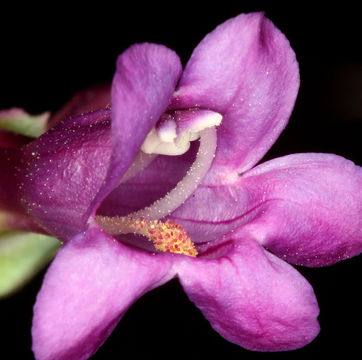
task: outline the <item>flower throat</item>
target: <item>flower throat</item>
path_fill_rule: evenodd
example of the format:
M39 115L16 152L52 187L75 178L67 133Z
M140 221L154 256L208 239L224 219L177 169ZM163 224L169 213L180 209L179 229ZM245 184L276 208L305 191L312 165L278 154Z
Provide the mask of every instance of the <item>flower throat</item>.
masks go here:
M123 217L117 217L97 216L97 222L105 231L111 235L126 234L131 233L144 236L153 243L156 250L164 252L168 252L196 257L198 254L194 244L189 236L181 226L168 220L164 221L159 220L168 216L188 199L196 189L208 171L215 155L217 140L215 127L210 127L200 131L200 142L198 151L194 162L182 180L166 195L149 206Z

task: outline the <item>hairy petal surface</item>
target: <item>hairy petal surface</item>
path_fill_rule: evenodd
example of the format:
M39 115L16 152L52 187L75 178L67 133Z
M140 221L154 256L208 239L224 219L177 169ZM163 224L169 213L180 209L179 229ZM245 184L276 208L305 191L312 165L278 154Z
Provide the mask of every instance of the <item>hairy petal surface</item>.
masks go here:
M118 57L116 72L113 79L111 94L112 102L112 142L113 146L110 166L105 183L92 205L88 214L95 212L101 202L115 187L119 182L122 176L129 167L140 148L146 136L167 108L182 70L181 62L175 52L163 46L145 43L133 45Z
M250 350L265 351L274 351L291 350L304 346L315 338L319 331L319 325L317 319L319 311L316 299L313 290L309 284L296 270L286 263L263 249L258 243L242 235L229 252L216 259L208 259L202 258L192 262L187 259L179 265L178 272L181 284L190 298L199 308L215 330L228 340Z
M272 252L292 263L308 266L326 266L361 253L362 249L362 169L350 161L336 155L328 154L295 154L272 160L263 164L244 174L240 183L251 194L255 197L255 203L261 202L257 218L247 226L248 231Z
M21 203L33 220L49 232L63 241L67 240L85 228L86 223L82 218L99 190L106 175L111 152L110 123L110 110L101 110L61 122L42 136L27 146L23 148L16 174Z
M261 13L241 14L223 23L205 37L195 49L185 69L171 107L176 108L198 107L215 111L223 115L222 123L218 129L218 147L209 180L222 177L226 182L228 173L245 171L258 162L275 141L287 123L293 107L299 86L299 70L295 55L284 35Z
M166 282L174 275L170 272L171 264L170 257L163 255L159 256L133 250L123 245L103 232L96 226L76 236L61 249L50 267L46 275L35 305L32 333L33 337L33 350L37 360L76 360L87 359L101 346L129 307L135 300L146 292Z

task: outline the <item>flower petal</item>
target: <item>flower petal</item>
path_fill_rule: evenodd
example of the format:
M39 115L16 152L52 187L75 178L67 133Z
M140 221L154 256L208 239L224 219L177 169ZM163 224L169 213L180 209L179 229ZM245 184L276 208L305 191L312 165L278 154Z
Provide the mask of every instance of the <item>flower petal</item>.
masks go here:
M110 88L110 84L100 84L90 88L82 90L74 94L70 100L62 107L50 118L48 128L55 126L59 122L68 118L77 116L87 112L94 111L109 107L111 101Z
M15 168L18 162L19 152L17 149L0 149L0 166L1 170L0 177L0 209L2 210L19 212L17 211L21 210L20 204L17 203L14 198L17 190L15 185L14 176Z
M267 162L251 170L231 183L217 186L201 185L185 203L171 215L171 220L180 223L188 232L195 243L210 242L211 247L215 246L219 238L231 231L247 231L262 244L275 254L292 263L309 266L325 266L358 254L362 251L361 216L361 168L356 166L350 161L338 156L329 154L294 154Z
M259 216L248 226L248 231L252 233L260 242L274 253L292 263L308 266L325 266L356 255L362 252L362 225L361 221L362 207L362 168L354 165L353 162L332 154L296 154L272 160L259 166L244 174L241 180L244 187L264 204L260 207Z
M127 310L138 297L169 280L173 275L170 271L171 264L170 257L154 255L132 250L123 245L103 232L97 226L90 228L87 232L76 236L61 249L47 272L34 309L34 316L32 332L33 338L33 350L37 360L78 360L85 359L92 355L106 339Z
M218 128L218 146L211 176L224 177L225 173L246 171L258 162L275 141L287 123L293 107L299 86L299 70L295 55L284 35L261 13L253 13L240 15L223 23L204 38L194 51L185 69L171 107L175 109L179 108L198 107L215 111L223 115L222 123Z
M21 152L17 149L0 149L0 167L1 171L0 176L0 231L15 230L23 230L37 232L44 232L38 225L34 223L24 210L21 205L20 199L18 195L18 185L16 180L15 173L19 163L19 158L21 158Z
M178 270L180 281L189 298L198 306L213 328L228 340L250 350L271 351L292 350L303 346L313 340L320 330L317 318L319 311L316 299L309 283L292 267L278 258L264 250L260 245L244 236L237 240L237 244L231 251L216 259L200 259L196 261L185 260Z
M111 162L105 183L92 205L89 214L97 209L102 200L108 195L119 182L122 176L131 164L147 135L168 106L181 72L182 68L179 58L172 50L160 45L146 43L133 45L120 55L117 61L117 69L113 79L111 95L112 99L112 138L113 148Z
M102 184L106 175L111 152L110 123L110 109L105 109L70 119L60 123L32 143L22 149L20 161L17 167L17 181L19 193L19 197L29 216L49 232L63 241L67 240L85 228L86 221L83 217Z

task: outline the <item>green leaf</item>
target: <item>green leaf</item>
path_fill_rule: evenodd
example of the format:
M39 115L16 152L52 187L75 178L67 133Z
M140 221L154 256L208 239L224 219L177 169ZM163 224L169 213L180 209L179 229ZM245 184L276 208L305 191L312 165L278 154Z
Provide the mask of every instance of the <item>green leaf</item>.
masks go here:
M14 108L6 110L0 110L0 129L8 130L9 131L23 135L31 137L36 138L46 131L47 127L47 122L49 118L50 114L46 113L34 116L30 115L23 110L18 108Z
M61 244L56 238L40 234L18 231L9 231L0 234L0 298L9 295L20 288L33 278L34 275L47 265L54 256Z

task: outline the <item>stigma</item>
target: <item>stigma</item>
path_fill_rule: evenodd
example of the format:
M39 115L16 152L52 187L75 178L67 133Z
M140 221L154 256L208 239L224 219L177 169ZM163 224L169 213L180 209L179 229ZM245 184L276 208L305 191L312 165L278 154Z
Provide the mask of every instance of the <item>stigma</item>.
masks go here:
M163 114L155 127L150 131L141 147L141 151L147 154L157 154L173 156L181 155L187 152L190 147L190 142L197 140L203 130L220 125L222 119L222 115L216 112L209 110L203 110L196 108L186 110L179 110L169 111Z
M165 222L158 220L151 220L144 218L140 218L136 219L131 217L113 217L115 218L101 216L97 216L97 221L104 230L111 235L131 233L144 236L150 241L152 242L156 250L163 252L169 252L194 257L198 255L196 248L190 237L182 226L176 223L166 220Z

